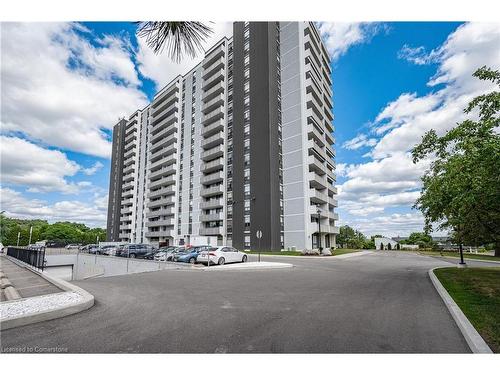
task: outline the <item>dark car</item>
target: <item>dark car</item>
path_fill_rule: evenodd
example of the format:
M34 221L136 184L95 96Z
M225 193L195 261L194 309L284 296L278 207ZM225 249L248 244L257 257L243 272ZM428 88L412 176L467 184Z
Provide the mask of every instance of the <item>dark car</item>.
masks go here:
M143 259L153 260L155 255L160 251L162 250L153 247L152 250L145 254L143 258L145 258Z
M156 249L154 246L146 244L128 244L119 249L116 253L117 256L135 258L143 258L148 254L152 252Z
M185 251L174 254L174 261L179 262L191 263L192 264L196 263L198 255L203 251L208 251L213 247L209 246L195 246L185 250Z

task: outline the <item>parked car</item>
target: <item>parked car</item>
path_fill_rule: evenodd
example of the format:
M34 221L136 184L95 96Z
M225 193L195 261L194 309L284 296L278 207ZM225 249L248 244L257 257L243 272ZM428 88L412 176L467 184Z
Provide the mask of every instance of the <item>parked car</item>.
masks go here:
M208 264L208 259L210 259L210 264L217 264L222 265L228 263L247 262L248 259L247 254L229 246L222 246L213 248L209 251L204 251L200 253L197 259L198 263Z
M101 254L101 250L99 246L95 244L92 244L87 246L89 247L84 251L88 251L89 254Z
M67 244L65 248L69 250L76 249L80 249L78 248L82 245L80 244Z
M174 253L175 254L185 249L182 247L178 247L172 246L170 247L164 247L160 248L158 252L154 255L154 260L157 261L169 261L173 260Z
M146 259L150 260L154 260L155 255L161 250L154 247L153 246L152 250L145 254L143 258Z
M104 246L99 250L98 251L98 255L99 253L101 254L111 256L115 256L120 247L117 245L106 245L108 246Z
M116 256L135 258L144 258L145 255L153 251L155 248L154 246L146 244L128 244L126 245L125 245L116 252Z
M199 254L204 251L208 251L212 249L212 247L208 246L196 246L186 249L185 251L174 254L174 261L179 262L191 263L192 264L196 263Z

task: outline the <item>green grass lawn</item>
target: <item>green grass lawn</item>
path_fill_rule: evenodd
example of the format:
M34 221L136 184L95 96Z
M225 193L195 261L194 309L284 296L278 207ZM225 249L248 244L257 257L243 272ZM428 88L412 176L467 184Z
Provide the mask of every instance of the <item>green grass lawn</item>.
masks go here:
M434 273L463 312L495 353L500 353L500 267L487 267L483 268L448 268L436 269Z
M276 256L285 255L298 256L302 256L302 253L299 251L277 251L273 252L269 251L262 251L261 254L264 255L278 255ZM340 255L350 253L358 252L361 250L347 249L337 249L332 252L332 255ZM251 251L245 251L245 253L252 254L256 254L260 253L257 251Z
M500 263L500 258L485 254L475 254L465 253L464 251L464 258L467 259L477 259L482 260L499 261ZM441 253L438 251L419 251L420 254L424 255L441 256ZM460 254L457 252L442 252L442 255L445 256L460 258Z

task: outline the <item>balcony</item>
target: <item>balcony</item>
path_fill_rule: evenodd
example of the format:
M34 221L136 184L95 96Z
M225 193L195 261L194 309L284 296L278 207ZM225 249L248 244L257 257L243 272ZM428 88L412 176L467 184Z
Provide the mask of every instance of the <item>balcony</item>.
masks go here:
M170 208L166 209L161 209L153 211L152 211L146 213L146 218L156 217L165 216L170 216L175 214L173 207Z
M156 117L150 121L151 124L155 132L160 130L158 129L162 129L178 121L179 117L178 112L175 112L167 116L157 117Z
M171 96L169 100L165 101L159 105L154 108L151 108L150 113L150 117L154 118L158 117L162 114L178 110L178 108L177 110L178 105L177 103L179 99L175 96Z
M172 144L176 142L177 142L177 137L176 133L162 139L158 142L151 146L150 151L151 149L151 154L153 154L157 151L163 149L161 148L169 146Z
M220 171L218 172L207 174L201 177L201 181L200 179L201 184L207 185L215 183L223 180L225 176L223 171Z
M207 236L214 235L222 235L223 233L223 227L213 227L211 228L203 227L199 229L199 234L202 235L209 235Z
M324 175L326 172L324 164L324 162L319 159L315 156L313 155L309 155L308 158L308 162L310 171L313 171L320 175Z
M120 233L119 236L120 239L124 239L128 240L131 236L131 233Z
M131 224L123 224L119 226L119 229L122 230L131 230L132 228Z
M122 208L120 212L122 214L120 215L124 215L127 214L132 213L132 207L129 206L127 207Z
M214 171L223 169L224 165L224 161L223 158L219 158L203 164L202 163L201 170L201 171L205 173L209 173Z
M335 144L335 140L333 136L330 132L326 131L328 132L325 132L325 136L326 142L328 145L332 145Z
M224 67L225 62L225 58L222 56L216 59L212 59L209 65L205 66L203 70L203 74L202 78L205 80L212 76L218 70L219 70Z
M331 220L339 221L337 220L339 220L339 216L338 213L330 212L330 216L329 214Z
M156 208L158 207L170 205L174 205L175 203L175 201L173 197L169 197L167 198L163 198L148 202L146 206L148 208Z
M199 216L201 222L220 221L224 219L224 213L222 212L218 212L220 213L206 214L201 214L200 217Z
M135 170L135 166L133 165L132 165L125 167L123 170L123 174L126 175L130 173L133 173Z
M219 132L203 140L202 139L201 145L204 150L210 149L219 144L222 144L224 141L224 136L223 132Z
M224 108L221 104L219 107L217 107L209 113L203 116L202 119L201 123L204 125L208 125L215 121L219 119L224 118Z
M309 172L309 178L310 186L317 189L325 189L327 186L327 181L325 177L326 176L321 176L317 174L314 172Z
M307 125L308 135L308 136L313 138L316 142L317 143L319 143L321 147L325 146L325 138L323 134L323 133L320 132L316 126L311 123Z
M133 203L133 199L129 198L125 199L122 199L121 204L121 205L125 206L132 205Z
M207 102L203 104L202 109L203 114L207 114L208 113L214 109L223 105L225 99L225 95L224 94L220 93L213 98Z
M154 100L152 104L152 108L156 108L166 101L166 99L171 99L171 96L176 94L179 90L179 88L177 85L177 81L176 83L159 91L154 98Z
M220 82L203 93L202 98L203 102L207 102L213 98L220 93L223 93L225 89L225 85L224 82Z
M149 165L149 170L151 171L155 171L160 168L163 167L176 163L177 159L176 154L172 154L164 157L154 162Z
M331 206L336 207L338 207L338 200L336 198L332 197L328 197L328 202Z
M153 164L154 163L163 158L166 156L170 155L175 153L177 148L177 144L175 143L168 146L162 148L152 153L151 154L150 160Z
M333 133L334 130L331 120L329 122L326 118L324 121L324 125L327 131L327 132L332 133Z
M219 132L223 130L225 125L224 119L218 119L218 120L214 122L207 126L203 127L202 132L202 136L207 137L208 137Z
M222 198L218 198L216 199L211 199L206 201L202 201L200 204L200 209L212 209L216 208L223 207L223 200Z
M169 226L173 226L175 225L175 221L174 218L170 218L170 219L159 220L151 221L147 221L145 225L147 226L145 227L154 227Z
M122 191L129 189L130 189L134 188L134 184L133 182L129 182L122 185Z
M133 197L134 194L134 190L132 189L128 190L122 190L122 198L128 198Z
M125 144L127 144L136 139L137 137L136 131L133 131L131 134L126 136L125 139Z
M211 65L213 61L224 54L225 52L224 44L220 44L220 45L214 48L209 52L208 53L205 58L203 64L203 68L205 68Z
M131 157L136 155L136 153L135 148L132 148L131 150L124 153L124 159L127 159Z
M145 233L145 235L147 238L164 237L172 237L173 235L173 230L166 230L164 231L149 231Z
M149 195L148 196L149 198L153 198L164 195L170 195L175 194L175 186L170 186L168 187L153 191L150 191Z
M151 133L150 141L152 145L153 144L171 135L175 135L177 128L174 123L171 125L167 127L166 127L159 131L155 133Z
M205 188L207 187L202 187L200 191L200 196L205 197L209 197L217 195L222 195L224 191L224 186L222 185L216 185L216 186Z
M317 143L313 141L315 140L308 140L308 144L307 144L310 156L312 151L313 152L322 159L326 160L327 158L326 154L323 148Z
M133 181L134 179L134 174L133 172L128 174L127 174L123 176L123 180L121 180L125 183L130 182L128 181Z
M223 155L224 153L224 145L220 145L215 147L201 153L201 159L206 162L214 159Z
M217 71L208 79L204 81L203 85L203 89L206 91L213 87L214 86L221 81L223 81L225 76L225 70L226 69L222 68Z
M174 165L166 167L161 168L153 172L150 172L149 177L150 180L157 178L171 175L177 172L177 168L175 164Z
M314 189L309 189L309 194L311 202L315 203L316 204L324 204L328 202L328 198L327 194L323 193L318 190Z
M159 187L168 186L174 184L175 184L176 180L175 175L171 175L171 176L155 181L151 181L149 185L149 188L152 189Z

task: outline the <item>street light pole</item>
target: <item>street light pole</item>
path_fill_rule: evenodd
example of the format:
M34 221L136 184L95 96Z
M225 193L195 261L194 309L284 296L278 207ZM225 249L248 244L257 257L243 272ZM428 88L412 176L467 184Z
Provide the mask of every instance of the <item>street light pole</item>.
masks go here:
M20 237L20 232L18 232L17 241L17 247L19 247Z
M320 218L321 210L319 204L317 206L318 224L318 242L320 255L322 253L321 242L321 235Z
M30 226L29 241L29 245L31 245L32 234L32 230L33 228L34 227Z

